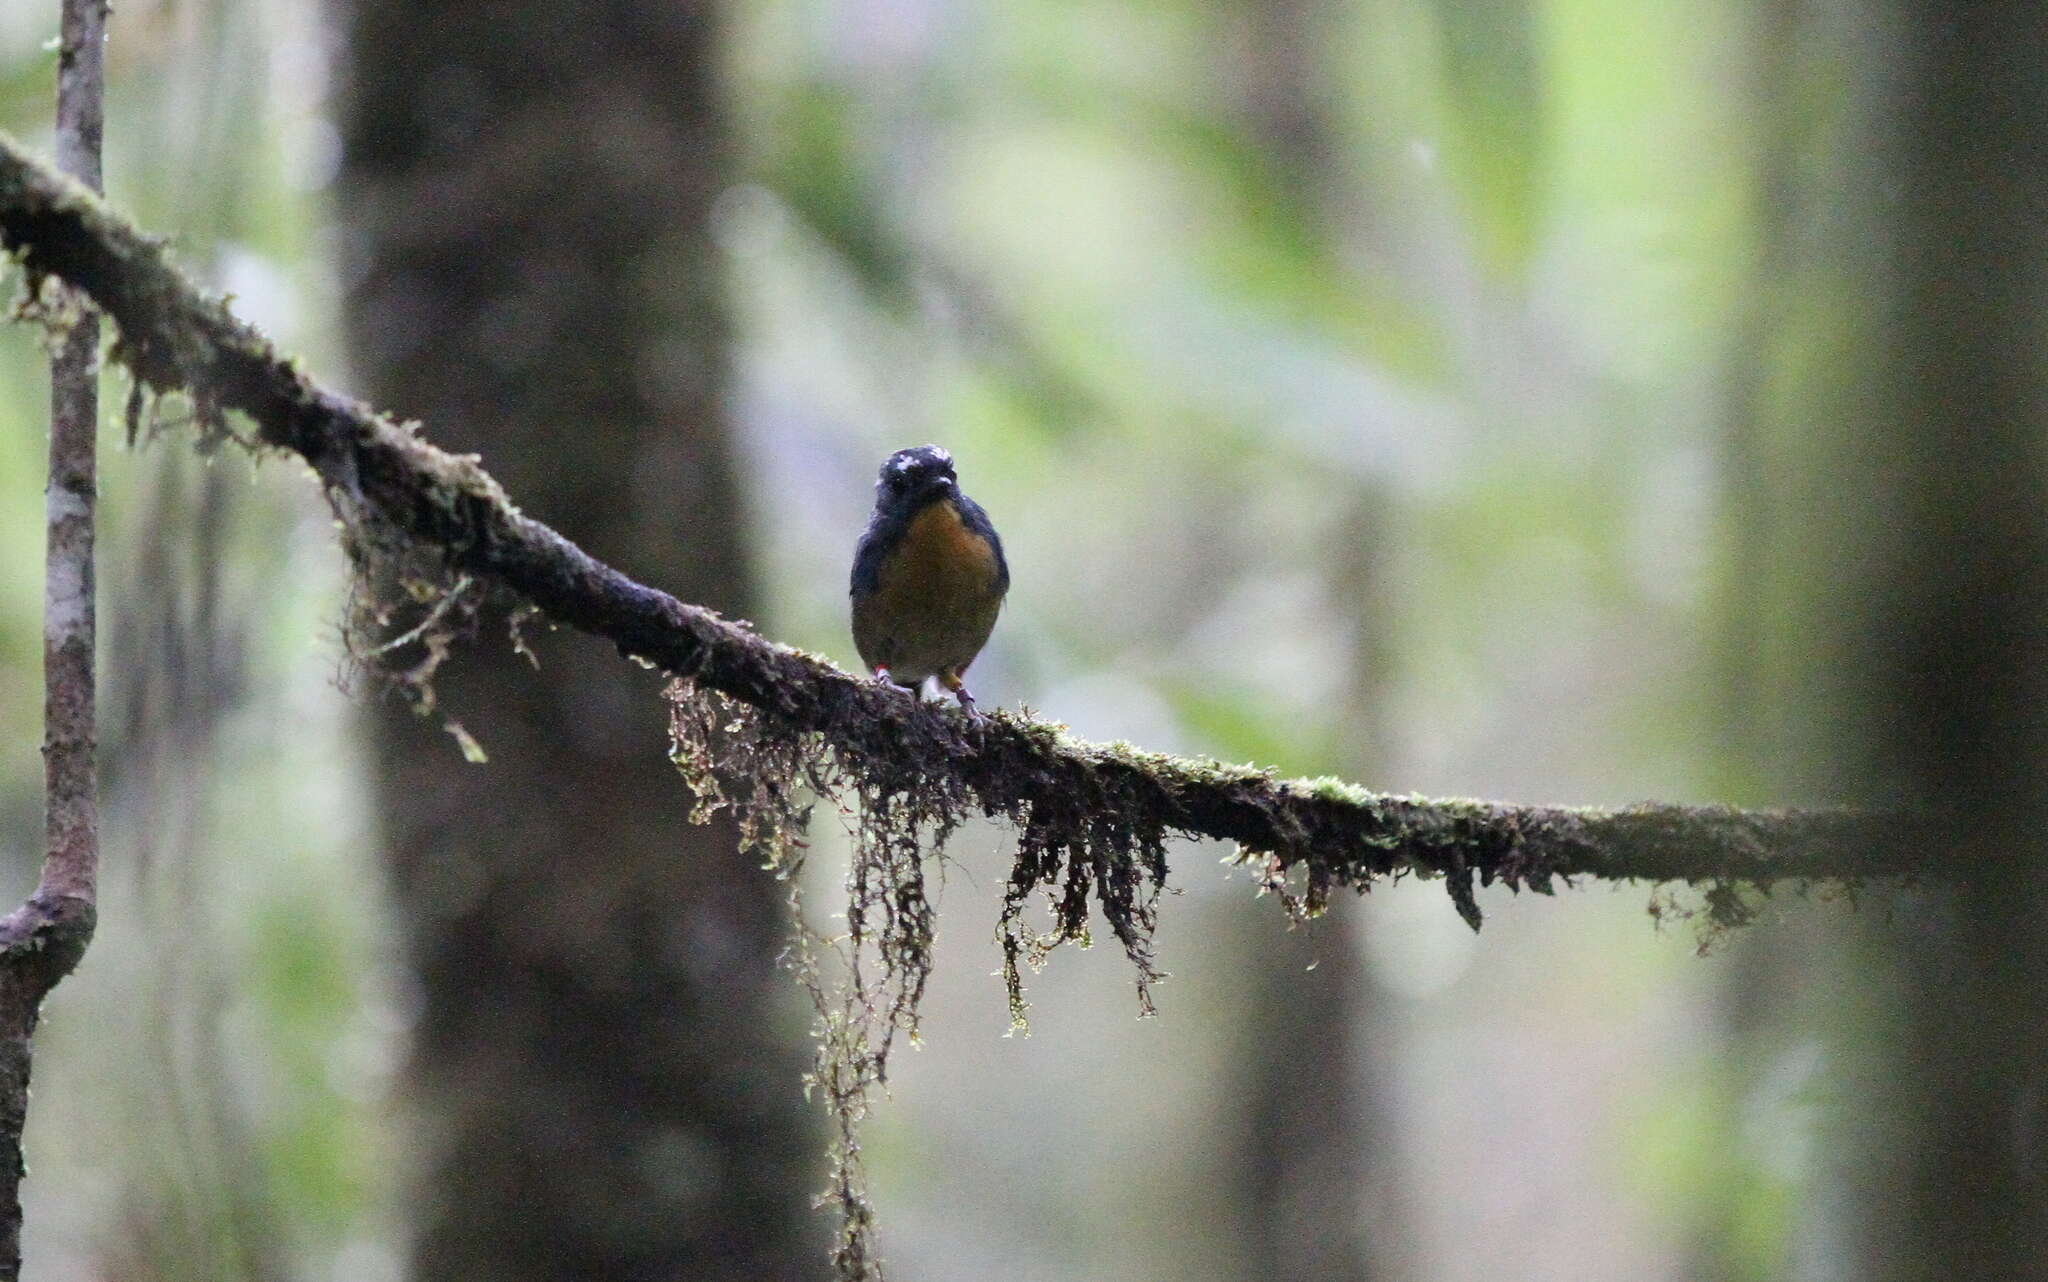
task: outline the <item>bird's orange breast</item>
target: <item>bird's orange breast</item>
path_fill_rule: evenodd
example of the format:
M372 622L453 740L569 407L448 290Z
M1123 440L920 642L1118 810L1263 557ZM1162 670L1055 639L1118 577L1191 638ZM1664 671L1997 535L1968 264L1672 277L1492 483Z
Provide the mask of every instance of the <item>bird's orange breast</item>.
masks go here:
M893 551L880 562L873 591L854 598L853 631L862 659L872 667L887 667L900 683L912 684L932 675L963 672L986 643L1003 602L996 552L988 541L969 530L951 500L939 500L913 516Z
M969 531L952 501L943 500L929 504L911 520L895 556L882 567L883 589L907 588L929 599L948 602L974 600L985 596L993 589L997 567L993 549L986 540Z

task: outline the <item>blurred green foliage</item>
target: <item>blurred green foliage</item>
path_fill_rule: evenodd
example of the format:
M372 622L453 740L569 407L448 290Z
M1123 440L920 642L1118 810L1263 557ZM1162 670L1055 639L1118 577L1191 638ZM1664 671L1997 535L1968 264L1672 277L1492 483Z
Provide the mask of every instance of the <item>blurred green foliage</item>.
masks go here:
M1586 802L1808 799L1821 784L1785 774L1802 672L1825 627L1801 610L1796 538L1806 418L1836 412L1859 372L1857 237L1846 188L1861 36L1838 9L1815 5L1796 51L1759 0L1659 8L1606 0L1292 0L1279 24L1244 2L1047 0L1000 6L768 0L728 8L731 89L751 176L718 206L741 337L734 353L777 636L850 661L843 582L874 466L892 447L941 439L1006 537L1017 585L975 688L1109 737L1416 791ZM84 972L53 1007L35 1126L81 1125L89 1142L36 1151L31 1251L56 1278L182 1240L150 1276L371 1275L388 1260L392 1149L377 1103L401 1037L345 703L333 690L338 580L324 518L291 469L215 460L226 530L214 561L174 554L178 591L146 593L137 573L149 544L185 545L206 467L178 440L107 463L109 653L146 667L198 649L232 654L233 689L199 683L215 714L169 756L109 724L110 925ZM1635 892L1494 904L1476 952L1445 906L1407 886L1356 907L1386 1002L1387 1115L1418 1198L1397 1276L1773 1277L1827 1236L1812 1170L1771 1165L1768 1137L1740 1123L1769 1085L1741 1061L1717 987L1733 964L1650 930ZM986 938L992 877L977 838L963 840L928 1033L874 1139L888 1239L912 1276L1229 1276L1200 1166L1229 1002L1199 922L1250 895L1190 851L1165 914L1165 1018L1133 1032L1123 976L1108 957L1065 958L1039 982L1034 1039L1004 1043ZM320 115L320 13L309 3L156 0L116 13L108 175L114 198L337 382L323 186L333 141ZM0 337L0 539L23 566L40 540L40 353L19 327ZM0 713L11 727L35 722L37 576L0 580ZM49 87L48 23L11 14L0 27L0 124L34 139ZM15 886L27 886L39 830L32 737L17 733L0 756L0 806ZM1755 678L1733 758L1722 712L1731 665ZM198 1129L136 1125L203 1096L218 1120ZM166 689L121 666L109 689ZM221 604L207 624L192 603L210 582Z
M346 701L337 693L339 560L325 514L295 468L192 452L182 401L157 407L163 437L131 453L121 446L125 378L103 380L100 606L105 886L101 931L87 962L49 1012L39 1046L28 1209L29 1277L225 1278L321 1275L384 1237L389 1163L377 1103L397 1045L390 979ZM111 23L107 156L110 196L153 232L170 237L183 261L318 367L335 368L327 317L330 267L314 247L323 215L305 169L320 141L317 13L312 6L219 2L122 5ZM13 727L0 766L7 894L25 893L40 857L39 674L42 427L47 381L35 333L17 325L0 334L0 532L18 572L0 585L0 718ZM0 27L0 127L46 146L57 6L15 6Z

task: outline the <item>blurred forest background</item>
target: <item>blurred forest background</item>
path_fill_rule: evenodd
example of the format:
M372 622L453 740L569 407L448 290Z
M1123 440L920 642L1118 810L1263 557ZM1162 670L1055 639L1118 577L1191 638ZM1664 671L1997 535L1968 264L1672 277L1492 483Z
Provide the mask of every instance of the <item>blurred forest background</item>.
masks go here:
M1833 800L1827 600L1810 590L1828 538L1829 434L1879 371L1866 331L1884 286L1870 230L1898 194L1869 164L1895 33L1846 0L1547 0L756 0L728 5L127 0L111 23L109 196L318 374L483 455L523 505L623 568L852 666L844 580L878 460L904 444L944 442L1006 538L1017 582L974 686L985 705L1028 705L1082 733L1411 791L1542 802ZM98 942L46 1014L30 1130L28 1277L114 1279L824 1276L823 1132L798 1095L806 1011L773 965L780 890L682 827L649 675L555 637L537 675L490 637L451 666L442 701L494 757L484 766L370 685L344 695L344 576L328 513L298 467L169 441L128 452L110 423L102 500L106 895ZM1218 848L1182 848L1161 927L1161 1017L1143 1022L1116 950L1062 953L1032 985L1032 1035L1009 1039L992 938L1007 841L985 829L955 838L923 1047L901 1055L867 1139L885 1254L899 1279L1747 1279L1856 1277L1869 1214L1842 1086L1881 993L1859 979L1888 915L1786 895L1704 958L1689 927L1656 926L1643 888L1589 884L1550 899L1481 894L1488 928L1474 938L1435 885L1385 888L1295 932ZM30 328L0 330L0 638L0 803L10 895L28 887L38 855L37 677L44 357ZM0 8L0 126L47 149L55 4ZM616 875L576 914L620 940L615 957L523 927L600 848ZM507 1240L551 1197L580 1198L578 1243ZM561 1031L636 1058L629 1072L545 1060ZM812 911L830 910L836 833L820 822ZM549 1156L583 1148L590 1187L547 1186Z

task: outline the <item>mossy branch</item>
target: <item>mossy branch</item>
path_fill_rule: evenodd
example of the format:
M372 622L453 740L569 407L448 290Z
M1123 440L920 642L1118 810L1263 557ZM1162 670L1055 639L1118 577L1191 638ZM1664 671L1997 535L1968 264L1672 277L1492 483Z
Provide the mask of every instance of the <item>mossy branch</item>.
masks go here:
M114 355L155 392L188 391L203 404L246 414L262 445L301 455L343 512L403 536L456 570L508 587L553 620L611 640L624 653L755 708L788 730L814 734L911 790L942 780L982 810L1047 838L1056 851L1100 861L1113 845L1125 860L1171 835L1225 839L1301 878L1310 899L1408 871L1445 878L1461 913L1477 927L1472 885L1496 882L1547 892L1564 877L1742 883L1911 877L1929 871L1929 853L1939 849L1931 819L1832 810L1758 810L1653 804L1617 809L1529 806L1380 794L1334 780L1283 780L1264 770L1078 741L1056 725L1001 711L974 720L867 681L623 575L518 510L473 456L452 456L356 401L324 388L175 267L164 248L87 191L0 135L0 242L17 253L31 277L56 276L84 293L120 327ZM1152 872L1103 865L1098 873L1114 878Z
M34 300L45 277L85 293L120 329L112 354L132 371L131 432L146 389L190 394L206 434L301 456L317 475L368 582L396 577L428 603L425 621L368 654L423 638L430 655L406 679L423 686L454 632L444 616L472 609L471 586L515 595L514 623L533 612L612 641L623 655L669 672L675 759L706 810L730 802L749 841L795 888L813 796L846 813L855 840L843 938L825 939L800 926L793 962L816 1001L820 1058L810 1080L837 1121L832 1197L842 1210L837 1274L850 1282L880 1278L856 1135L897 1033L915 1034L935 921L924 883L924 860L970 814L1006 819L1019 834L999 931L1013 1019L1023 1021L1022 970L1062 942L1084 938L1098 910L1137 970L1141 1007L1149 1011L1154 918L1173 836L1227 839L1299 916L1317 912L1335 890L1408 874L1442 878L1458 913L1477 930L1476 886L1496 883L1548 893L1570 877L1706 883L1705 910L1717 926L1742 920L1749 886L1910 878L1940 870L1940 824L1930 816L1646 804L1616 811L1381 795L1336 779L1286 780L1260 769L1083 742L1025 712L969 717L857 677L619 573L518 509L473 456L451 456L366 406L323 387L174 267L162 245L0 133L0 244L20 256ZM1039 891L1051 899L1051 929L1038 933L1023 918ZM849 977L831 994L821 977L825 953L836 950ZM253 438L224 431L223 411L238 411L256 426Z

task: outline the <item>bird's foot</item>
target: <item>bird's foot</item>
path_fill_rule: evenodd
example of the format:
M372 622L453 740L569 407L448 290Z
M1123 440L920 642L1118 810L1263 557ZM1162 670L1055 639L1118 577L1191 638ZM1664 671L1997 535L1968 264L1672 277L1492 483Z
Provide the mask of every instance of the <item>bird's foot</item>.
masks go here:
M943 687L954 694L964 712L971 718L980 719L982 715L978 711L974 697L957 674L948 673L941 675L940 681Z

